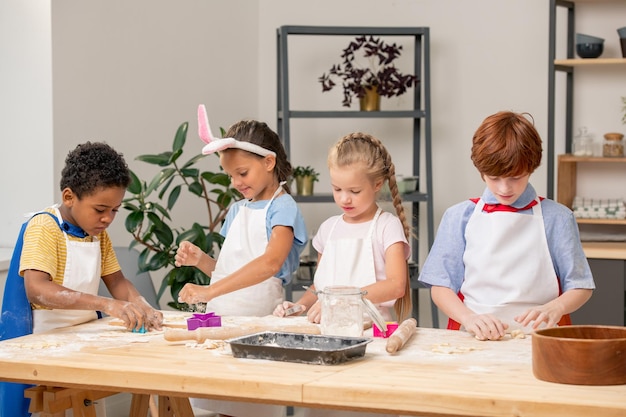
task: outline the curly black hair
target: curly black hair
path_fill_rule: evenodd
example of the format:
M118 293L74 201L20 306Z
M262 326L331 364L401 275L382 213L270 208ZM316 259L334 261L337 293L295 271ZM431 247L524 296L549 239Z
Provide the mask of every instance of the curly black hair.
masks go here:
M79 198L93 194L97 190L101 188L118 187L127 188L131 180L129 169L122 155L105 143L99 142L88 142L78 145L75 149L69 152L66 158L64 167L61 174L60 186L61 190L68 188Z

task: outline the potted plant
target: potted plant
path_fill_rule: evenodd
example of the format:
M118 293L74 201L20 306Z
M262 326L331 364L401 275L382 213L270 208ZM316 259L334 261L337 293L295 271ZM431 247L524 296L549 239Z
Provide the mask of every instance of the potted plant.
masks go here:
M296 186L297 194L305 196L313 194L314 182L317 182L319 179L319 174L313 167L309 166L297 166L293 171L293 177L296 182Z
M400 96L406 92L408 88L416 86L419 81L416 76L401 73L396 67L394 61L401 55L402 45L389 44L379 38L371 36L357 36L343 51L341 57L343 61L332 66L328 72L319 77L323 92L332 90L336 84L334 80L337 79L341 81L343 88L343 98L342 105L350 108L353 96L360 99L363 105L367 102L366 97L370 94L386 97ZM357 61L359 57L366 59L366 63ZM379 110L378 106L368 110Z
M164 277L157 295L158 301L168 286L173 300L168 306L181 310L189 309L187 305L178 303L178 293L187 282L203 285L209 285L211 279L195 267L175 267L174 258L179 244L184 240L189 240L211 256L223 242L223 237L218 233L231 203L241 198L240 194L230 186L230 180L224 172L216 172L202 171L194 165L206 156L198 153L186 162L180 163L188 128L188 122L180 124L175 136L171 150L157 154L141 155L135 159L161 167L160 171L148 182L139 179L135 173L131 171L131 182L127 191L132 195L124 200L123 207L130 211L125 220L125 227L132 235L134 240L129 247L144 246L139 255L139 271L155 271L164 268L171 268ZM184 189L194 196L197 196L206 207L208 224L202 225L196 222L188 227L174 227L170 214Z

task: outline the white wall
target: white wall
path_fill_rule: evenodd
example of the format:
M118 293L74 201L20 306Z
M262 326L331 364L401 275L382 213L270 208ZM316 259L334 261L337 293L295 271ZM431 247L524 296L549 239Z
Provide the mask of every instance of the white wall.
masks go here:
M53 162L51 40L50 2L46 0L2 0L0 4L0 140L2 146L2 161L0 169L0 246L12 247L14 243L25 213L53 203Z

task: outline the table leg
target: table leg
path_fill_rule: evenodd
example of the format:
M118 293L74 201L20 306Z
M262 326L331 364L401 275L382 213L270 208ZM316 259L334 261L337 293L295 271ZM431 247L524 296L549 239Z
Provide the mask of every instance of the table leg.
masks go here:
M146 394L133 394L132 396L130 409L129 413L129 417L147 417L149 405L150 395ZM158 417L158 415L153 415L150 417Z
M158 404L159 408L159 417L194 417L193 411L188 398L175 397L163 396L159 396Z

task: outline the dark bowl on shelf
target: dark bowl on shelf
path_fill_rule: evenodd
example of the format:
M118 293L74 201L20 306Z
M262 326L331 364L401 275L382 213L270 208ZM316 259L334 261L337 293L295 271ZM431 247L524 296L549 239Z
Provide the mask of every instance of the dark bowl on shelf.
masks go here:
M577 43L576 46L576 51L578 55L582 58L598 58L602 54L603 50L603 43Z
M596 43L603 43L606 39L590 35L580 33L576 33L575 38L575 43L577 44Z

